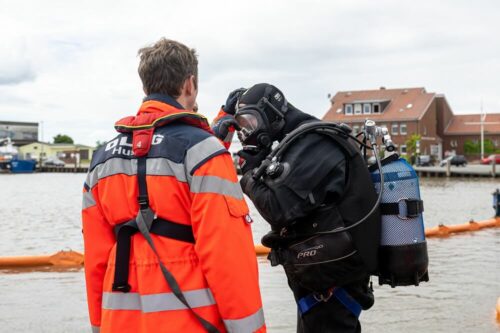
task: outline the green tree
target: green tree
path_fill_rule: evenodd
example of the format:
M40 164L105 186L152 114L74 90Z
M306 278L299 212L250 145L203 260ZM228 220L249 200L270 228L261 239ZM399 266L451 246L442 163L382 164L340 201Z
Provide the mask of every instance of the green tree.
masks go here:
M405 141L407 153L405 158L409 163L413 164L416 160L416 149L417 141L421 141L421 135L417 134L413 134L409 139Z
M67 135L59 134L54 137L53 136L54 142L55 143L67 143L72 144L74 143L73 139L69 136Z
M95 146L96 151L98 149L107 143L105 142L107 141L103 141L98 140L97 142L96 140Z
M464 150L465 154L476 154L480 153L480 144L478 143L476 143L471 140L466 140L464 143Z
M480 154L481 150L481 144L479 140L475 142L471 140L466 140L464 143L464 150L465 154ZM484 153L487 154L491 154L496 152L496 150L495 146L492 141L493 140L487 139L485 140L484 141Z

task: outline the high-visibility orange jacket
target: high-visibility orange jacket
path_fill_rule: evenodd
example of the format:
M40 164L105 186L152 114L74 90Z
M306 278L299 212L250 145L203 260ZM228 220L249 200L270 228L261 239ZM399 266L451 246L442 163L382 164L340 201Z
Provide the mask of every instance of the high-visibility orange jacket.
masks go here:
M136 117L128 120L130 124L158 123L159 119L163 126L156 128L146 158L146 178L150 208L161 218L192 227L195 243L188 243L153 234L152 237L163 263L175 277L188 302L197 314L218 328L220 332L266 332L258 281L258 272L247 207L230 156L219 140L212 135L204 117L185 110L172 98L162 95L152 95L145 99ZM84 185L82 214L85 255L85 270L89 313L93 332L204 332L203 328L191 311L176 298L162 274L158 261L145 238L139 233L132 235L128 282L132 289L126 293L112 291L115 263L116 242L113 227L135 218L138 211L137 159L132 152L132 134L121 133L95 153Z

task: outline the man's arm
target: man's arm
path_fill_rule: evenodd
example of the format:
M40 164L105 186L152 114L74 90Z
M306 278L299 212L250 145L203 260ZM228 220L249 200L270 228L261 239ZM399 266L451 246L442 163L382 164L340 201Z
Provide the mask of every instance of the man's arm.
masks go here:
M226 113L222 107L218 114L212 122L211 127L216 137L220 139L226 149L230 148L234 134L236 129L240 129L233 115Z
M211 127L214 132L215 136L219 138L223 143L226 149L230 147L235 130L239 130L239 126L235 120L234 116L236 111L236 106L237 102L240 97L246 90L245 88L239 88L232 91L228 96L225 105L222 105L220 110L218 114L212 123Z
M215 300L228 332L266 332L259 288L257 263L249 220L248 208L244 200L230 155L225 152L211 158L195 170L191 170L192 176L189 182L192 200L191 216L195 240L195 250L198 256L202 270ZM210 138L214 142L222 148L214 138Z
M101 324L101 310L103 287L103 282L108 260L109 254L115 242L114 235L111 227L105 219L99 207L97 200L97 185L90 189L87 181L84 187L83 196L82 217L84 244L84 257L88 307L90 320L93 331L98 331Z

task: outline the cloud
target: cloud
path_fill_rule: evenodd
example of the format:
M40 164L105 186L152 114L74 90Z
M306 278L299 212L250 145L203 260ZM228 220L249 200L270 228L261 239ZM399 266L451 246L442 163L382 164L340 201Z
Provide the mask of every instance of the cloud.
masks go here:
M143 94L137 72L137 50L163 36L178 40L199 51L200 90L198 100L202 112L211 119L232 89L260 82L269 82L279 86L293 104L319 117L330 107L326 94L342 90L424 86L427 90L445 94L456 113L475 111L482 98L486 109L500 111L500 101L498 97L500 69L500 45L494 42L500 25L497 15L500 5L494 1L478 1L473 4L457 0L412 2L402 1L321 1L317 0L193 1L122 1L119 7L110 2L90 1L83 3L54 0L50 4L33 0L24 2L4 1L0 14L0 28L3 34L0 49L0 119L34 121L43 120L47 139L61 132L72 136L77 142L90 144L114 135L112 125L117 119L136 112Z
M36 77L36 74L25 44L21 41L14 41L7 38L6 42L0 45L0 86L5 85L13 85L25 82L33 81Z

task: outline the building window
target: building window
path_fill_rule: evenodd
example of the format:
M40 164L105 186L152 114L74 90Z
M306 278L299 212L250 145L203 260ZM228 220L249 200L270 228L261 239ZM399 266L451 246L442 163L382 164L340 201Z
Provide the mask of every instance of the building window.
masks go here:
M376 103L377 104L373 104L373 113L380 113L380 104Z
M394 135L398 135L398 127L399 127L397 123L393 123L391 129L391 134Z
M354 105L354 114L356 114L357 115L362 113L362 108L361 104L358 103Z
M352 106L351 104L347 104L345 107L345 114L348 115L352 115L353 113Z
M358 125L354 125L353 128L353 135L355 135L359 133L359 127Z
M370 114L371 112L371 105L369 104L364 104L363 107L363 113L366 114Z
M427 135L427 128L425 125L423 128L423 135Z
M406 123L401 123L400 126L400 134L402 135L406 135L407 133L407 127Z
M401 145L400 148L400 154L402 155L406 155L407 153L407 149L406 145Z
M382 128L387 128L387 124L383 123L382 123L378 125Z

